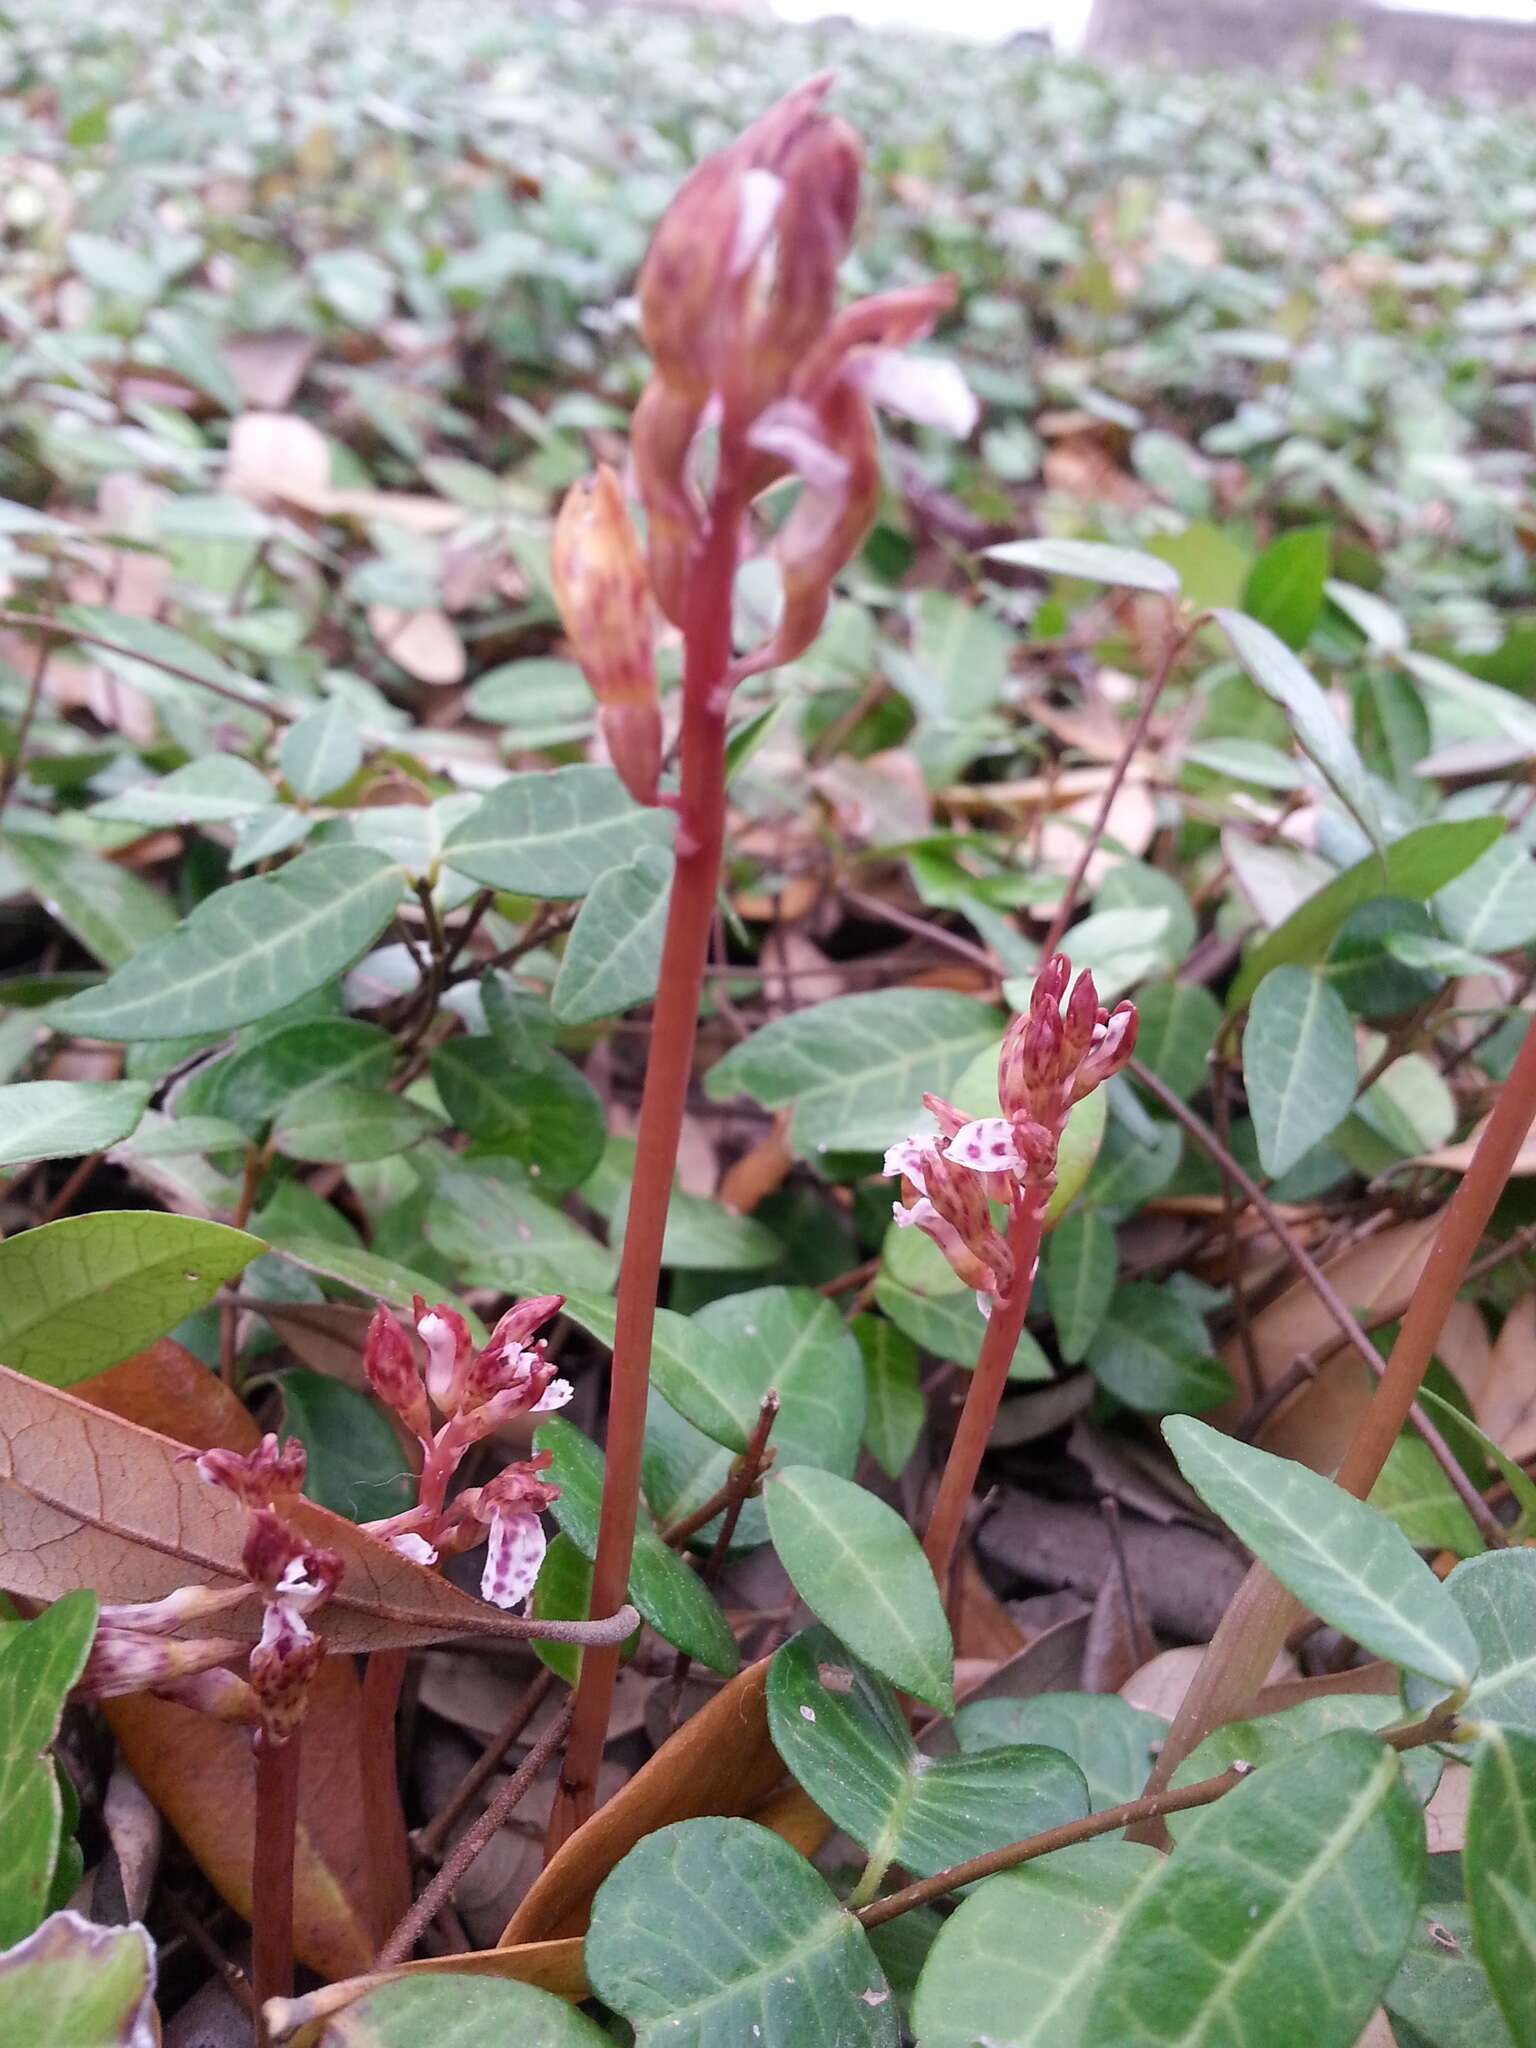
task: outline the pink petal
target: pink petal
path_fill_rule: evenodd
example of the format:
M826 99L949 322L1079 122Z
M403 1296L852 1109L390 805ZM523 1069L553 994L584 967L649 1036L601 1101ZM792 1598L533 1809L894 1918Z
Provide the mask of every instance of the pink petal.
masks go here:
M979 415L979 405L956 365L944 358L914 355L895 349L873 348L851 354L844 374L873 404L923 425L936 428L964 441L971 434Z
M743 174L738 189L738 210L729 262L728 275L734 279L743 276L758 259L771 233L785 192L785 182L771 171L753 167Z
M961 1127L945 1148L947 1158L959 1165L980 1173L1008 1172L1018 1169L1023 1163L1017 1148L1011 1124L1005 1117L977 1119Z
M537 1580L547 1546L542 1524L537 1514L497 1511L492 1518L481 1584L482 1597L502 1609L517 1608L530 1596Z
M825 492L839 490L848 477L848 462L827 443L819 420L813 409L801 401L788 399L769 405L750 427L747 437L750 446L781 459L814 490Z
M906 1138L887 1149L882 1172L887 1177L904 1177L920 1189L924 1189L927 1164L936 1155L937 1147L932 1138Z

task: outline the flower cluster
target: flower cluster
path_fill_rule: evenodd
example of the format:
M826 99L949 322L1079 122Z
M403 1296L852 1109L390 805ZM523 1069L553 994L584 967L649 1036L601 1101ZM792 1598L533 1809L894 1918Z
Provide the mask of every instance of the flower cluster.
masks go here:
M921 1229L940 1247L958 1277L977 1290L984 1314L1020 1280L1006 1237L993 1221L992 1202L1004 1204L1011 1218L1023 1210L1042 1214L1055 1187L1059 1145L1071 1108L1125 1066L1134 1051L1138 1018L1133 1004L1122 1000L1111 1013L1100 1005L1091 973L1084 971L1070 988L1071 966L1065 955L1055 955L1039 970L1028 1010L1013 1020L1001 1046L997 1078L1001 1116L971 1119L935 1094L923 1098L938 1127L936 1136L904 1139L887 1152L884 1171L903 1180L903 1200L893 1205L896 1223Z
M654 802L659 741L650 597L672 623L687 629L696 566L712 516L699 476L713 430L713 511L734 520L745 505L787 477L800 481L800 496L771 543L784 588L780 622L768 642L735 664L726 683L797 658L821 630L833 579L862 543L878 510L880 474L872 404L964 438L976 422L976 402L953 364L903 355L954 302L952 279L891 291L836 310L837 273L851 242L858 206L862 154L854 130L824 109L832 78L824 73L791 92L689 176L659 224L637 281L641 327L655 367L631 425L634 478L646 514L648 576L617 480L609 471L575 487L562 509L552 554L553 585L568 635L604 711L603 726L616 767L639 800Z
M306 1466L303 1444L268 1434L253 1451L243 1454L217 1447L194 1457L199 1477L232 1493L248 1513L242 1556L244 1582L225 1588L185 1587L153 1602L103 1608L93 1646L74 1696L96 1700L148 1689L224 1718L254 1721L273 1746L287 1741L302 1720L323 1649L307 1618L331 1596L341 1576L342 1562L334 1553L305 1542L290 1525L289 1516L300 1495ZM254 1589L264 1606L261 1636L249 1655L246 1682L223 1668L243 1651L241 1641L223 1638L172 1640L174 1631L243 1602Z
M366 1333L364 1365L369 1384L423 1446L423 1466L416 1507L366 1528L415 1561L428 1565L486 1539L488 1547L482 1582L483 1597L506 1609L522 1605L533 1589L546 1547L540 1517L559 1490L540 1476L551 1460L546 1452L508 1466L492 1481L448 1500L448 1485L466 1452L516 1414L545 1414L566 1405L573 1393L569 1384L557 1376L536 1333L559 1312L565 1297L551 1294L521 1302L501 1317L485 1346L477 1349L463 1316L443 1303L431 1308L417 1295L413 1320L426 1360L421 1368L409 1337L387 1307L379 1306Z

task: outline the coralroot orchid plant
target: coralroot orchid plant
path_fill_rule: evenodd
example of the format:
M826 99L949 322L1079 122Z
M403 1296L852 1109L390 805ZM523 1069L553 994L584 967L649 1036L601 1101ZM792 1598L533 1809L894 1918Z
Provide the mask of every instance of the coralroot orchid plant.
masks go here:
M737 683L803 654L823 625L835 578L865 539L879 507L880 472L873 406L963 435L974 425L976 405L952 363L904 355L954 301L948 279L836 306L837 273L852 240L862 157L856 134L823 105L832 80L823 74L792 92L688 177L658 227L638 279L641 328L654 368L632 422L632 477L647 520L643 551L611 470L573 488L558 519L551 560L556 595L571 643L599 702L601 727L619 774L640 803L664 803L677 812L676 858L619 1276L601 1526L591 1592L595 1613L618 1607L627 1587L639 1502L648 1371L668 1200L677 1157L723 848L727 714ZM614 1649L585 1655L549 1840L555 1846L590 1814L618 1660ZM732 641L733 590L754 503L786 481L799 485L796 501L768 545L783 590L780 621L765 643L738 653ZM679 790L659 789L663 737L652 648L657 610L684 635Z

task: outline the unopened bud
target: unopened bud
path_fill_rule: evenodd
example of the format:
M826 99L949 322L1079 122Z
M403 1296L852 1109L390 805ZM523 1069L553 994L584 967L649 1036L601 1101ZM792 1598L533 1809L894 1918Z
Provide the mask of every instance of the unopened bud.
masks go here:
M248 1508L258 1508L297 1499L302 1489L307 1463L303 1442L294 1437L280 1447L276 1434L268 1433L256 1449L244 1454L216 1447L197 1455L195 1462L200 1478L230 1490Z
M551 546L551 579L562 620L578 660L599 703L603 734L616 770L638 803L654 804L661 757L661 723L655 669L650 585L645 562L616 474L605 465L569 490L560 510Z
M390 1310L381 1303L370 1322L364 1344L363 1362L367 1380L375 1395L401 1419L410 1432L423 1441L430 1437L432 1425L425 1393L410 1341Z
M414 1312L417 1332L427 1350L426 1387L433 1405L444 1415L453 1415L459 1404L463 1383L474 1355L473 1339L464 1317L442 1302L429 1310L422 1297L418 1294L414 1299Z
M231 1639L171 1640L126 1629L99 1626L81 1675L70 1696L79 1702L91 1702L159 1689L178 1680L209 1670L242 1655L246 1644Z
M1086 970L1080 974L1064 1010L1064 1054L1068 1064L1075 1066L1092 1045L1100 1013L1097 991L1091 972Z

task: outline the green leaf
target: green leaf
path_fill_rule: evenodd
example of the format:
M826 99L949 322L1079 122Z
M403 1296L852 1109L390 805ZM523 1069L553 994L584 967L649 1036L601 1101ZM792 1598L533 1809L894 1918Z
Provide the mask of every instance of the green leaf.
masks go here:
M1296 966L1279 966L1267 975L1255 991L1243 1037L1243 1074L1261 1160L1268 1174L1281 1175L1338 1126L1351 1108L1358 1075L1353 1029L1343 1002L1321 975Z
M81 1674L97 1625L97 1598L92 1591L68 1593L33 1620L7 1630L0 1642L0 1835L6 1850L0 1861L0 1950L31 1934L43 1919L61 1843L63 1803L51 1753L68 1693Z
M143 947L176 930L176 913L170 902L129 870L89 852L57 841L11 832L2 843L49 914L92 955L109 969L119 968Z
M27 1940L0 1956L0 2035L10 2048L147 2048L156 2037L154 1947L143 1926L101 1927L87 1922L75 1911L54 1912Z
M964 1752L986 1750L1000 1744L1035 1744L1063 1751L1078 1766L1087 1782L1091 1811L1100 1811L1140 1797L1169 1724L1159 1716L1138 1709L1117 1695L1064 1692L1031 1697L983 1700L961 1707L954 1721L955 1736Z
M215 1222L147 1210L105 1211L65 1219L22 1232L0 1243L0 1358L13 1369L55 1386L68 1386L122 1360L168 1332L204 1304L266 1247L261 1239Z
M92 806L90 815L104 822L163 827L203 823L234 822L251 817L272 805L273 792L267 777L251 763L238 756L217 756L188 763L155 782L138 785Z
M660 1536L645 1514L636 1533L628 1596L635 1608L662 1638L696 1661L728 1677L737 1669L739 1658L731 1630L708 1588ZM554 1509L558 1524L590 1562L596 1555L604 1462L602 1453L570 1423L556 1418L541 1424L535 1435L535 1447L553 1453L548 1477L562 1488Z
M1484 1738L1473 1764L1463 1859L1477 1953L1518 2048L1532 2048L1536 2041L1536 2002L1531 1995L1536 1979L1536 1736L1504 1727Z
M770 1534L786 1573L805 1604L859 1656L896 1685L944 1713L953 1711L953 1648L948 1624L931 1571L907 1523L880 1499L848 1480L808 1466L776 1468L764 1488Z
M415 1294L420 1293L430 1301L445 1301L465 1316L478 1337L484 1327L460 1299L434 1279L360 1247L312 1235L276 1223L271 1224L272 1251L298 1266L405 1312L411 1309Z
M499 1159L456 1164L438 1172L424 1222L427 1242L462 1269L465 1284L492 1286L510 1294L556 1291L606 1291L612 1281L616 1257L565 1214L533 1190L515 1161Z
M1088 1363L1096 1379L1126 1405L1150 1414L1209 1409L1232 1397L1234 1384L1224 1366L1211 1353L1203 1320L1189 1304L1163 1286L1139 1281L1114 1289L1088 1349Z
M595 880L567 941L550 1000L554 1015L565 1024L584 1023L619 1013L654 996L658 983L674 862L669 847L650 845L640 847L627 866L612 868Z
M1515 2048L1514 2038L1500 2015L1487 1974L1475 1954L1471 1912L1463 1902L1437 1899L1421 1908L1415 1933L1397 1973L1383 1997L1383 2005L1396 2026L1404 2048Z
M350 781L363 763L363 747L350 713L340 698L333 698L295 723L284 732L279 754L279 766L284 777L297 796L312 800L323 798Z
M1474 714L1481 725L1493 728L1529 751L1536 751L1536 709L1512 690L1476 678L1442 659L1410 650L1401 656L1402 664L1418 682L1447 696Z
M1330 557L1329 532L1324 526L1308 526L1282 534L1265 549L1252 566L1243 595L1242 610L1294 650L1305 645L1321 613Z
M308 1020L274 1028L247 1047L205 1069L189 1084L196 1108L228 1118L255 1135L281 1110L293 1110L305 1093L341 1085L379 1089L390 1079L394 1063L394 1042L388 1032L358 1020L337 1017Z
M862 1440L865 1447L892 1479L899 1477L915 1450L926 1413L920 1386L917 1347L913 1339L882 1316L860 1312L849 1326L860 1348L864 1370L866 1413Z
M593 1565L563 1531L557 1530L549 1542L533 1593L531 1612L537 1619L589 1620ZM572 1688L578 1681L583 1653L577 1645L546 1638L532 1638L528 1644L540 1661ZM621 1647L621 1657L626 1661L634 1655L644 1631L641 1624Z
M1373 1733L1401 1720L1398 1701L1392 1695L1338 1694L1309 1699L1283 1711L1226 1723L1207 1736L1175 1769L1169 1784L1177 1789L1218 1775L1240 1759L1256 1769L1270 1767L1324 1736L1349 1728ZM1427 1804L1439 1783L1443 1761L1437 1749L1427 1746L1403 1754L1401 1761L1407 1783L1421 1806ZM1211 1810L1199 1809L1167 1818L1169 1830L1180 1841L1200 1826Z
M1536 1738L1536 1550L1513 1548L1485 1553L1459 1564L1446 1580L1443 1589L1469 1632L1475 1650L1469 1669L1477 1674L1457 1715L1460 1726L1483 1735L1499 1728ZM1404 1697L1412 1711L1425 1712L1437 1697L1433 1689L1412 1676L1405 1678Z
M1462 1558L1478 1555L1487 1548L1470 1515L1428 1445L1411 1430L1398 1437L1368 1498L1368 1505L1389 1517L1417 1550L1448 1550Z
M943 1925L921 1973L913 2006L913 2024L922 2048L975 2048L982 2041L1000 2048L1082 2048L1084 2019L1105 1956L1128 1910L1163 1870L1163 1858L1154 1849L1118 1841L1101 1841L1057 1851L1045 1859L999 1875L978 1885Z
M897 1280L889 1271L882 1271L875 1280L875 1302L902 1334L934 1357L971 1372L977 1366L985 1327L973 1295L947 1289L932 1295ZM1009 1378L1048 1376L1048 1361L1045 1375L1019 1370L1021 1359L1026 1369L1033 1364L1031 1353L1022 1344Z
M530 1984L486 1976L446 1972L401 1979L383 1985L347 2006L344 2014L325 2034L333 2048L418 2048L429 2042L440 2048L549 2048L611 2048L610 2037L565 2000Z
M1044 538L998 544L984 550L986 558L1010 566L1036 570L1045 574L1152 592L1169 597L1178 597L1181 586L1179 574L1170 564L1140 551L1089 541Z
M602 1102L583 1074L567 1060L545 1052L532 1067L514 1067L498 1039L458 1037L437 1048L432 1055L431 1075L450 1120L459 1128L488 1147L520 1160L551 1195L561 1195L584 1182L601 1158L606 1130Z
M113 1039L166 1038L228 1029L279 1010L342 972L374 941L399 903L402 873L388 858L364 846L335 845L303 855L275 873L229 885L205 900L177 930L147 947L101 986L71 998L54 1013L61 1024L82 1034Z
M1101 1972L1083 2032L1083 2048L1299 2048L1351 2048L1394 1973L1412 1932L1425 1872L1424 1823L1390 1749L1362 1733L1342 1732L1324 1738L1240 1785L1213 1808L1123 1917Z
M1321 1618L1373 1652L1453 1689L1468 1683L1479 1665L1478 1643L1453 1598L1396 1527L1330 1481L1300 1465L1248 1446L1186 1416L1165 1421L1162 1430L1188 1483L1288 1589Z
M857 1894L867 1901L891 1865L921 1877L1088 1814L1088 1797L1083 1775L1067 1757L1049 1748L1012 1746L937 1758L919 1753L894 1690L853 1658L828 1630L812 1627L775 1652L767 1680L767 1710L771 1738L789 1770L822 1811L867 1852L870 1866Z
M271 1137L279 1152L302 1161L357 1163L376 1161L398 1154L442 1126L442 1119L416 1103L382 1089L341 1082L311 1088L278 1114Z
M0 1167L100 1152L128 1137L138 1125L152 1093L151 1084L132 1081L104 1082L67 1082L39 1081L0 1086Z
M1349 1010L1368 1017L1397 1017L1437 991L1439 977L1404 966L1389 946L1393 937L1430 934L1432 921L1423 905L1383 895L1359 906L1346 917L1328 950L1324 973Z
M1118 1265L1118 1252L1114 1230L1096 1210L1083 1209L1066 1216L1049 1239L1045 1255L1046 1293L1062 1359L1077 1364L1086 1356L1108 1310Z
M1502 839L1488 849L1472 866L1434 896L1434 909L1447 935L1464 947L1497 953L1528 944L1536 935L1536 863L1529 852L1512 838Z
M705 1076L706 1095L719 1102L745 1093L770 1110L793 1105L790 1139L802 1157L840 1150L879 1151L911 1129L920 1117L923 1090L944 1094L984 1045L997 1042L997 1013L969 997L942 991L902 989L836 998L776 1019L726 1054Z
M718 1355L692 1320L662 1307L655 1312L651 1360L651 1383L669 1405L716 1442L739 1454L745 1451L762 1394L751 1400L740 1376L728 1367L722 1372ZM575 1289L566 1295L565 1314L611 1350L615 1324L614 1299Z
M1138 1061L1187 1102L1205 1081L1208 1059L1222 1021L1221 1007L1206 988L1167 980L1141 989L1136 1000L1139 1020L1136 1050Z
M333 1512L358 1522L382 1519L404 1511L414 1504L416 1490L404 1450L380 1403L333 1378L299 1367L283 1374L279 1383L283 1401L285 1430L303 1441L308 1460L304 1488L306 1496Z
M579 765L514 775L501 784L449 835L444 852L453 869L483 884L544 900L584 897L606 870L630 861L642 846L669 844L674 820L667 810L635 806L612 769Z
M1286 710L1298 742L1375 845L1382 844L1382 826L1375 790L1352 742L1342 728L1319 685L1287 645L1264 625L1240 612L1218 607L1213 614L1246 672L1261 690Z
M663 1827L640 1841L607 1877L596 1894L583 1955L596 1995L632 2023L638 2048L722 2048L726 2043L781 2048L896 2048L901 2035L894 2001L864 1932L806 1860L782 1838L743 1819L702 1818Z
M754 1217L735 1214L708 1197L690 1195L674 1187L669 1199L660 1263L666 1268L716 1273L757 1270L778 1263L783 1253L778 1238ZM608 1217L609 1243L622 1244L628 1216L630 1189L626 1185Z
M1372 591L1339 579L1329 579L1326 585L1326 596L1360 633L1374 652L1400 656L1407 651L1408 637L1406 625L1397 609Z
M1390 844L1381 855L1372 854L1318 889L1246 956L1227 996L1228 1010L1241 1009L1263 978L1278 965L1319 961L1345 918L1360 904L1383 894L1424 902L1474 863L1504 832L1505 820L1490 817L1438 822L1422 826Z
M1500 1473L1520 1509L1519 1526L1523 1527L1536 1518L1536 1485L1522 1467L1509 1458L1497 1442L1468 1417L1428 1386L1420 1386L1419 1399L1431 1412L1472 1438Z

